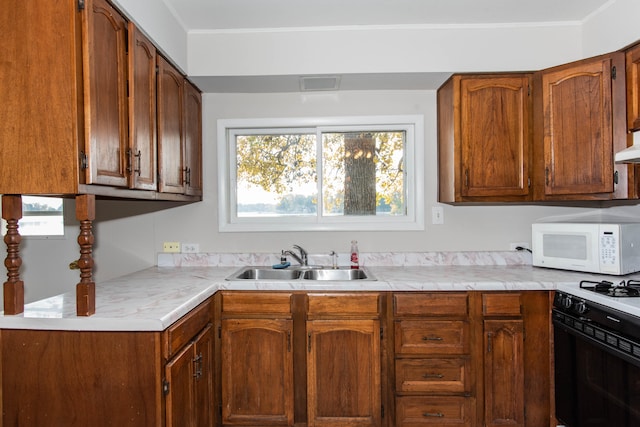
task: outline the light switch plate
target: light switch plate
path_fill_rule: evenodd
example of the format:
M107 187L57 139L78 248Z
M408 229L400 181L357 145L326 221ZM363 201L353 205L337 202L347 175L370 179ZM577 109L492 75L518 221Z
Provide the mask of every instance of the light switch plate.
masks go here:
M440 206L436 206L432 207L432 224L443 224L444 222L444 215L443 208Z

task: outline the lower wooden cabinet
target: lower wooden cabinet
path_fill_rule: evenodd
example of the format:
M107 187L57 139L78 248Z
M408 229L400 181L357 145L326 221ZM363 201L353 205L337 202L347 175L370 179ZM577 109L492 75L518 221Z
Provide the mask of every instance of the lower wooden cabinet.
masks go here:
M382 426L381 381L381 356L380 293L347 293L222 292L219 298L220 311L221 383L221 426L306 426L311 427Z
M213 398L213 330L210 323L195 339L181 350L165 367L165 374L164 389L166 396L166 427L214 427Z
M213 371L211 365L214 352L214 339L211 326L211 307L208 300L193 310L165 331L159 332L136 332L29 330L4 329L0 331L2 380L2 426L151 426L214 427Z
M222 348L221 354L222 372L222 425L287 426L293 425L293 376L292 319L223 319L221 328Z
M408 427L435 426L469 427L473 425L473 400L457 396L403 396L396 399L397 426Z

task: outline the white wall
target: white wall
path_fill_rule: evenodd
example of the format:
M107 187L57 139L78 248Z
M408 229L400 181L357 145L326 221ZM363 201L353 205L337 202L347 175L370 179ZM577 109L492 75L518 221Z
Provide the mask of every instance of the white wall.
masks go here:
M94 230L96 241L94 256L96 261L95 278L98 282L154 265L163 241L199 242L202 252L277 252L297 242L312 252L347 251L350 239L358 239L361 251L425 251L506 250L511 242L530 241L530 223L541 217L586 211L580 208L531 206L444 206L445 225L429 224L431 206L437 205L436 181L436 108L434 91L366 91L313 94L204 94L204 169L205 191L203 202L171 208L169 203L140 201L98 201ZM425 118L425 203L427 226L423 232L223 233L217 232L216 120L222 118L358 115L369 114L423 114ZM316 32L292 34L264 33L248 35L226 33L189 35L189 55L187 60L186 34L179 23L168 14L168 10L152 0L117 0L181 67L188 63L190 75L230 75L337 72L426 71L463 71L537 69L620 48L640 38L640 27L633 21L640 13L638 0L616 0L581 28L567 27L476 29L459 30L430 28L407 30L385 29L380 32ZM69 222L66 238L61 240L24 239L22 245L23 271L27 302L74 289L79 279L76 271L68 271L68 263L78 258L77 227L74 221L74 202L70 200L64 205ZM640 216L640 207L610 208L611 210ZM370 61L380 56L389 57L388 61Z

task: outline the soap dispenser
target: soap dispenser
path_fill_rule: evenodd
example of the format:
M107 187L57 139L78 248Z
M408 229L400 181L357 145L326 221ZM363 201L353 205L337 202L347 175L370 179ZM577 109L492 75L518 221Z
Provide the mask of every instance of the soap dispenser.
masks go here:
M351 255L350 260L351 269L359 269L359 254L357 242L356 240L352 240L351 243Z

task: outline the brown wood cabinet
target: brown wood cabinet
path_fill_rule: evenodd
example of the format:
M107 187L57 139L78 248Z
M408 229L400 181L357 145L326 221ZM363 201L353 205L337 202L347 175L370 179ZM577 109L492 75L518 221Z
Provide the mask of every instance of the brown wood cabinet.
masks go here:
M339 294L268 292L222 292L220 299L221 395L222 425L265 426L347 426L352 425L377 427L382 425L380 327L380 293Z
M535 132L536 158L540 160L536 166L535 200L604 200L637 198L632 166L614 164L614 153L627 147L628 143L625 121L625 79L621 71L625 69L624 54L617 52L544 70L537 74L540 89L534 110L537 115Z
M483 365L484 377L484 426L493 427L506 425L523 426L525 417L524 406L524 330L521 309L520 294L483 294L483 313L484 317L483 326L484 361ZM500 305L502 309L492 310L492 305Z
M530 184L530 152L532 145L532 99L530 92L533 74L492 74L488 75L454 75L438 89L438 143L439 165L439 201L445 203L468 202L524 201L531 199Z
M221 346L221 392L222 426L242 425L247 426L292 426L294 417L293 324L291 309L291 293L223 292L222 297Z
M380 294L357 293L359 294L309 294L308 320L306 324L308 360L307 365L307 423L308 427L331 426L337 427L350 426L363 426L376 427L382 424L380 353Z
M627 104L627 126L629 131L635 131L640 130L640 43L627 49L625 53L626 61L626 86L627 92L626 96Z
M196 195L202 195L201 108L201 95L197 88L187 81L178 70L165 59L159 55L158 60L158 119L159 187L161 192Z
M128 151L128 171L130 188L145 190L157 190L157 122L156 99L156 62L157 54L155 46L142 33L135 25L129 23L129 107L129 135L130 139Z
M396 427L431 426L443 425L452 426L472 426L475 420L475 399L473 377L471 367L471 342L469 318L469 294L464 292L431 292L429 293L394 293L395 355L395 377Z
M211 299L193 310L187 315L170 327L164 334L166 366L163 382L163 391L165 395L166 419L166 426L181 427L211 427L215 426L214 399L214 375L213 371L214 351L214 338Z
M2 382L2 425L39 426L111 426L116 425L139 426L214 426L213 399L212 395L213 379L211 365L213 354L213 338L211 326L211 306L208 300L163 332L110 332L35 330L16 330L4 329L0 331Z
M0 45L4 59L0 64L0 90L3 94L3 102L0 108L0 120L13 125L0 128L0 139L3 149L0 153L0 194L30 194L63 195L92 194L111 197L194 201L200 199L200 192L193 191L191 196L164 195L156 191L157 162L156 155L156 85L155 64L156 50L152 43L107 0L67 0L56 3L44 0L39 0L28 7L15 3L7 4L0 20L5 35ZM189 125L202 125L193 108L189 114ZM201 129L180 129L191 134L195 145ZM181 107L175 114L182 123L184 112ZM181 90L185 79L181 76Z

